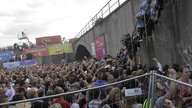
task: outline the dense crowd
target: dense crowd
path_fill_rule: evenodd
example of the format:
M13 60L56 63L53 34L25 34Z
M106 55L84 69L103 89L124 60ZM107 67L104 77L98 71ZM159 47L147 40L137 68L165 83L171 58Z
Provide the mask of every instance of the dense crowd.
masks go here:
M118 55L114 58L108 55L105 59L91 58L85 58L80 62L75 62L55 64L50 64L38 65L34 67L17 68L11 69L6 69L0 73L1 80L0 81L0 103L29 99L51 95L74 91L93 87L107 84L119 81L147 73L151 70L156 70L157 73L188 83L191 83L190 74L190 67L183 67L175 64L171 68L167 65L162 67L159 61L155 58L153 58L157 66L150 69L140 64L136 65L134 61L129 58L127 49L122 49ZM97 107L106 108L131 108L142 107L142 105L147 98L148 95L149 77L144 77L136 79L130 81L99 89L90 90L90 91L61 96L56 98L30 102L20 103L14 105L4 106L2 107L17 108L37 108L99 108ZM192 100L191 95L191 88L187 88L184 86L167 81L157 77L155 84L156 90L155 94L156 106L158 108L163 108L170 105L174 106L185 105L189 106L189 102ZM141 88L142 92L142 95L129 97L125 96L125 90L130 88ZM177 99L185 99L182 101ZM179 94L179 98L177 95L174 94ZM184 90L184 93L180 92Z
M105 85L115 82L121 81L127 79L147 73L151 70L155 70L156 73L172 78L185 83L192 84L191 77L192 67L191 69L190 65L184 66L176 64L171 66L167 65L162 66L160 62L155 58L153 58L154 62L156 65L155 67L151 67L141 64L134 59L134 54L130 55L128 47L120 50L120 52L116 57L112 57L109 55L102 59L100 58L88 58L84 57L82 61L67 62L63 62L59 64L50 64L38 65L33 67L29 67L8 69L1 70L0 75L0 103L11 102L22 100L35 98L81 90L98 86ZM13 104L12 105L0 106L0 108L147 108L148 106L146 101L148 97L149 81L149 76L145 76L143 77L124 82L120 84L116 84L112 86L108 86L103 88L86 91L79 93L70 94L49 99ZM192 105L192 91L190 87L157 77L155 80L155 91L154 102L156 108L190 108ZM155 23L160 15L160 11L162 7L161 2L164 0L158 0L160 5L153 5L153 8L149 8L149 4L155 4L155 0L147 0L141 3L141 11L137 15L138 21L137 25L139 33L142 37L144 30L144 21L150 19ZM134 96L125 96L125 89L129 89L131 88L141 88L143 94ZM148 17L148 11L151 14ZM149 36L152 33L148 32Z
M0 81L1 85L0 91L2 99L1 102L6 102L5 98L7 97L9 101L16 101L25 99L29 99L39 97L55 94L58 94L66 92L79 90L81 89L90 88L93 86L97 86L104 85L121 80L128 78L128 75L132 74L131 69L132 65L134 65L132 61L127 57L127 53L122 50L120 54L115 58L108 56L104 59L89 59L85 57L82 62L76 62L56 64L52 64L50 65L46 64L42 66L38 65L34 67L16 68L12 69L5 69L4 72L1 72L1 79ZM75 94L70 96L64 97L59 97L55 99L47 101L43 100L45 102L38 101L31 104L32 108L35 107L43 107L42 106L46 108L51 105L55 103L60 103L63 108L75 107L74 108L78 107L82 108L86 106L91 108L91 103L92 103L91 99L97 99L99 97L98 104L102 102L101 100L106 99L106 89L109 95L111 88L113 92L119 91L123 88L121 87L114 88L108 87L105 89L101 89L101 95L99 96L99 91L97 90L89 92L90 98L88 100L84 100L87 93ZM109 99L111 99L110 103L113 103L114 92L110 94ZM22 103L14 105L16 107L21 104L28 104L26 103ZM3 99L3 96L7 96L5 97Z

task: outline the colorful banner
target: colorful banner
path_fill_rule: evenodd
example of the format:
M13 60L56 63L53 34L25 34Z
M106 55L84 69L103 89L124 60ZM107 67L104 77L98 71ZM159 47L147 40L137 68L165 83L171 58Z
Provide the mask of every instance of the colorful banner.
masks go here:
M3 67L6 68L10 69L11 68L15 68L20 66L20 65L19 61L15 61L17 62L11 62L3 63Z
M63 54L64 50L63 45L59 44L56 45L48 46L49 51L49 55L54 55Z
M35 60L26 60L24 61L20 61L20 67L22 67L33 66L37 65L37 61Z
M12 51L9 51L5 52L0 52L0 61L9 61L9 60L13 54L13 52Z
M66 53L72 53L73 51L72 44L56 44L58 45L54 45L48 46L49 51L49 55L56 55Z
M21 61L11 62L3 63L3 67L6 68L10 69L11 68L24 67L34 66L37 65L37 61L35 60L24 60L26 61Z
M73 53L73 49L72 44L63 44L64 48L64 53Z
M48 45L61 43L61 36L59 35L55 36L48 36L44 37L36 38L36 45L39 46L44 45L46 43Z
M36 48L32 48L24 50L24 54L26 54L30 53L34 56L32 57L39 56L48 56L49 55L49 51L47 47L38 47Z
M104 58L105 56L105 47L104 36L102 36L98 37L95 41L95 44L96 56L100 58Z

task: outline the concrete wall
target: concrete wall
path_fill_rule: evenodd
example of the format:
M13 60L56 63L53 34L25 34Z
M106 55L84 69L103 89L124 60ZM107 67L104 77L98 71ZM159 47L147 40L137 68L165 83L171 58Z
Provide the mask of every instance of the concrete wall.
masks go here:
M106 53L112 55L112 56L116 56L122 46L121 42L120 42L123 37L122 35L129 33L133 33L132 32L134 28L135 20L135 15L139 9L139 6L141 2L141 0L137 0L139 1L127 2L122 5L122 6L117 9L102 21L98 24L93 27L90 31L86 33L75 43L74 44L74 55L76 55L76 52L79 45L82 45L86 47L90 53L91 55L91 42L94 42L95 39L100 36L104 36L105 38L106 49Z
M192 1L190 0L184 0L186 1L178 0L169 0L166 4L163 11L162 10L162 15L159 20L159 24L157 25L156 29L153 34L154 34L155 39L154 40L155 51L156 55L159 59L159 60L165 64L170 64L177 63L181 64L192 63L192 46L191 42L192 38L192 33L191 28L192 30L192 24L191 19L192 21L192 15L190 11L190 6L192 5Z
M143 39L143 43L139 53L142 63L146 64L150 64L152 57L157 57L162 64L167 64L180 63L178 64L192 63L192 42L191 44L192 36L192 15L190 12L190 7L192 4L192 0L165 0L168 2L164 5L164 9L162 11L161 16L158 23L155 27L152 38ZM135 16L139 9L140 4L143 0L132 0L124 4L110 15L97 25L88 32L81 37L74 45L74 50L76 55L76 50L79 45L85 46L91 54L91 43L99 36L105 36L106 50L107 54L114 56L117 54L122 46L121 42L122 36L120 35L129 33L132 34L134 28L135 22Z

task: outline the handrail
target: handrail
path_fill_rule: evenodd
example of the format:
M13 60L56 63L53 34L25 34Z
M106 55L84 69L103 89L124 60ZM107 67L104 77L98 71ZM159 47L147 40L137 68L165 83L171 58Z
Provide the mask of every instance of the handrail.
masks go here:
M107 4L98 12L97 13L90 21L86 24L74 38L79 38L80 37L89 30L93 27L98 19L107 17L107 16L122 4L128 0L109 0L109 2L107 2ZM111 8L114 7L116 5L117 3L117 7L113 9ZM111 3L113 2L111 1L116 1L112 4L109 3ZM107 8L107 10L105 10L103 9ZM101 15L98 14L101 13Z
M176 80L172 78L167 77L162 75L156 74L158 73L154 73L154 75L165 79L170 80L176 83L177 83L190 87L192 87L192 84L187 83L177 80Z
M147 76L151 76L150 79L149 85L150 84L152 84L148 86L152 86L148 88L151 89L151 92L149 92L153 94L149 95L148 99L150 99L152 97L153 100L154 95L152 91L154 90L154 87L155 83L154 85L155 78L153 77L157 76L165 79L170 80L174 82L182 84L187 86L192 87L192 85L184 82L173 79L162 75L160 75L154 72L149 72L151 73L142 74L144 75L136 76L131 78L116 82L100 86L94 87L88 89L84 89L76 91L68 92L60 94L53 95L41 97L30 99L23 100L11 102L4 103L0 103L0 106L9 105L20 103L28 102L32 102L38 100L43 100L57 97L71 94L82 92L91 90L105 87L114 85L122 83L128 81L143 77Z
M94 87L88 89L84 89L76 91L68 92L60 94L53 95L41 97L30 99L23 100L11 102L4 103L0 103L0 106L8 105L20 103L27 102L29 102L37 100L43 100L57 97L61 96L66 95L77 93L91 90L105 87L114 85L122 83L128 81L139 78L147 76L148 76L152 73L147 73L139 76L137 76L127 79L112 83L100 86Z

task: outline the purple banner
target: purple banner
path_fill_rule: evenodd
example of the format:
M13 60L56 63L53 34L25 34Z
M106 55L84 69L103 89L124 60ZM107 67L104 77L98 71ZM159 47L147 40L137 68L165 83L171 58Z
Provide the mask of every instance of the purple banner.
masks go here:
M37 64L37 61L35 60L27 60L23 61L20 61L20 67L31 66L33 66Z
M3 67L5 68L9 68L7 69L12 68L22 67L33 66L37 65L37 61L35 60L24 60L26 61L21 61L11 62L3 63Z

